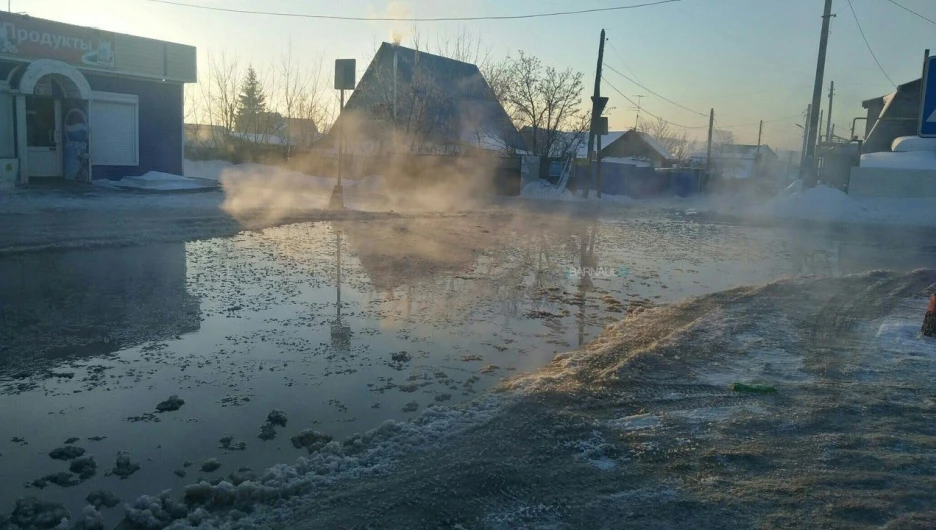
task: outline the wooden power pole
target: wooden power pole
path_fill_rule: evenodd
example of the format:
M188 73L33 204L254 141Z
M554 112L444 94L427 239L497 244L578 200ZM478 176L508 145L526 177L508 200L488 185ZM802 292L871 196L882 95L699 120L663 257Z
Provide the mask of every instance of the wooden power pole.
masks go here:
M594 88L594 93L592 99L593 104L590 123L587 160L589 168L588 175L588 181L585 186L584 198L588 197L592 181L594 177L592 165L593 157L593 148L595 144L595 137L599 119L607 102L607 98L602 98L600 94L601 81L602 77L603 55L605 40L605 30L601 29L600 40Z
M803 141L800 159L800 168L799 166L800 180L804 176L803 172L806 162L807 151L808 133L809 128L808 124L811 118L812 110L812 106L810 103L807 107L806 116L806 124L803 128Z
M713 138L714 116L714 107L710 111L707 147L706 170L706 187L710 179L712 156L712 142Z
M806 161L804 170L802 174L804 185L808 187L816 186L818 180L818 166L817 151L819 120L819 114L814 111L820 108L825 64L827 51L830 20L833 15L831 14L832 0L825 0L822 25L812 103L813 111L810 116L807 145Z
M764 121L760 119L758 137L754 160L754 174L755 178L758 175L759 157L760 150L762 138L762 134Z

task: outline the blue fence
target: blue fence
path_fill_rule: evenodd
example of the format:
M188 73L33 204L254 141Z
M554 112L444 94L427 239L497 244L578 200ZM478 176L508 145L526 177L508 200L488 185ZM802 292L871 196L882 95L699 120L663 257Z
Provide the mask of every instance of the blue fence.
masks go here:
M601 193L609 195L625 195L634 199L676 195L685 197L699 192L699 174L696 170L682 169L657 169L625 164L601 162L602 178ZM587 165L583 164L575 166L575 187L580 190L588 180L589 176ZM596 189L597 179L594 175L590 189ZM597 169L597 162L592 162L593 169Z

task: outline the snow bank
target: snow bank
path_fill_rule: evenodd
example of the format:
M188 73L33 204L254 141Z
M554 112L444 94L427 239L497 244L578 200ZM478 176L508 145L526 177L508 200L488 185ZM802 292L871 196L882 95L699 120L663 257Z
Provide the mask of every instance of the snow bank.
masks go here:
M151 171L141 176L125 177L119 180L100 179L92 181L95 185L107 187L161 191L191 190L198 189L210 189L218 187L215 183L201 179L197 179L161 172Z
M576 195L572 192L568 190L564 190L561 196L558 192L558 188L547 181L540 179L540 180L528 183L521 191L521 197L533 199L537 199L561 201L586 201L581 197ZM632 204L640 202L625 195L611 195L605 194L599 199L595 191L590 190L588 201L599 201L610 202L618 204Z
M158 528L189 529L195 527L228 528L236 522L238 528L248 528L275 524L278 519L292 512L294 507L304 504L304 495L315 495L315 488L344 479L360 478L389 471L396 460L407 454L439 447L458 438L466 430L481 424L501 413L508 400L503 398L485 397L459 408L443 407L430 407L412 421L400 422L389 420L377 428L352 437L342 443L333 441L306 457L300 457L295 465L280 464L266 470L258 480L242 482L236 485L224 480L215 486L204 481L185 487L185 504L172 500L167 492L155 496L144 495L126 507L126 519L141 528Z
M762 205L752 207L745 213L755 217L820 220L827 221L859 221L864 212L863 208L854 200L844 193L836 189L821 185L805 190L800 190L801 184L798 180L785 190Z
M899 226L936 226L936 198L907 199L903 198L878 198L856 199L836 189L821 185L803 190L801 181L797 181L765 203L743 209L741 215L745 217L775 219L785 219Z
M561 195L558 188L547 181L542 179L528 183L521 191L521 196L525 198L542 199L571 201L578 200L570 190L564 190Z
M892 143L891 150L897 152L931 151L936 152L936 138L923 138L919 136L903 136L895 139Z
M861 156L860 166L870 168L890 168L914 170L936 170L936 151L911 151L907 152L882 152L865 154Z

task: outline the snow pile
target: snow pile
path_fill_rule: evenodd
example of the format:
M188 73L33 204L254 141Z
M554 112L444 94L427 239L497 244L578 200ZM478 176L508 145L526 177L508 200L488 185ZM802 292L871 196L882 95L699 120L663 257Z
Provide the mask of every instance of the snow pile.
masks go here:
M131 177L125 177L119 180L98 179L92 182L97 185L130 189L141 189L159 191L169 191L217 188L217 185L209 181L161 172L151 171L143 175Z
M740 216L758 219L781 219L887 225L894 226L936 226L936 198L853 198L836 189L821 185L803 190L801 181L797 181L765 203L740 209ZM699 207L704 209L705 205Z
M803 190L799 180L775 197L763 204L748 208L743 214L751 217L829 221L860 222L865 215L866 211L858 202L839 190L822 185Z
M936 138L923 138L919 136L903 136L895 139L891 146L891 150L895 152L931 151L936 152Z
M583 201L586 200L566 188L560 196L558 188L547 181L541 179L528 183L521 191L521 197L531 199L538 199L562 201ZM598 198L595 190L590 190L588 200L593 201L598 200L620 204L634 204L638 201L627 196L621 195L613 195L603 194L601 198Z
M541 179L528 183L521 191L521 196L525 198L559 200L564 200L568 201L577 199L571 191L564 189L561 195L558 188L545 180Z
M919 151L867 153L861 156L860 166L864 168L883 168L917 170L936 170L936 151L924 151Z
M163 528L171 524L174 529L186 529L206 523L210 526L221 526L236 519L241 527L262 526L303 503L302 495L314 495L316 487L344 479L357 478L389 471L396 460L411 452L429 450L455 440L466 430L483 423L500 413L507 400L488 397L471 403L461 408L428 407L421 415L408 422L387 421L378 428L353 436L342 443L331 441L307 457L300 457L295 465L280 464L270 468L256 481L245 481L235 485L228 481L222 481L216 485L202 482L185 487L185 504L172 500L167 491L155 497L143 495L127 508L126 519L141 528ZM274 508L277 501L286 504ZM215 512L210 515L205 510Z

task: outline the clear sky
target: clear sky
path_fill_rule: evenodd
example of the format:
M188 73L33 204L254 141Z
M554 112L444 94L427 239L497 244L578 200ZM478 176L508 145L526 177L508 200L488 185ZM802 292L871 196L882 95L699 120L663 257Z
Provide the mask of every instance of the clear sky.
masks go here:
M592 88L600 29L608 31L605 63L663 96L704 114L714 106L717 124L734 132L738 141L756 143L758 119L773 120L801 114L812 96L823 0L683 0L675 3L630 10L527 20L418 24L418 31L432 36L457 33L463 28L478 36L496 59L521 48L549 65L582 71L588 78L586 100ZM214 12L133 0L12 0L13 12L193 45L198 48L199 65L205 65L207 54L224 52L257 65L269 64L292 43L294 53L316 65L321 60L329 80L335 58L357 58L360 76L380 41L389 40L392 30L409 32L413 23L320 20ZM644 0L360 0L180 0L188 3L242 9L367 17L384 15L415 17L506 15L607 7L640 3ZM854 116L864 115L860 101L890 92L895 88L876 65L861 36L847 0L834 0L823 103L825 109L829 79L837 83L833 117L837 132L845 137ZM936 48L936 26L884 0L852 0L853 7L875 54L892 80L899 84L919 77L925 48ZM604 78L628 96L643 94L642 105L648 111L684 126L705 127L708 119L664 101L607 69ZM776 147L798 149L801 142L800 118L790 118L765 124L764 142ZM635 110L605 83L602 94L610 97L610 129L619 130L633 127ZM903 5L936 21L936 0L898 0ZM690 130L698 138L705 136L704 128ZM412 41L404 35L403 46Z

